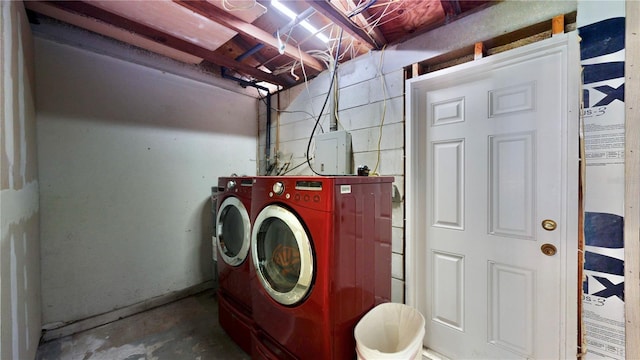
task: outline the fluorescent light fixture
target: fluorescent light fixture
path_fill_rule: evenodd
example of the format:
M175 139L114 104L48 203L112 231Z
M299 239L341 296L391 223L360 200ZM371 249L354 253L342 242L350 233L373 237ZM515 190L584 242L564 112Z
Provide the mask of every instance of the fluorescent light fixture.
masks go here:
M288 17L294 20L297 15L296 13L291 10L279 1L277 0L271 0L271 5L273 6L279 11Z
M271 0L271 4L273 7L292 20L296 19L298 15L293 11L287 7L281 2L278 0ZM307 30L325 43L327 43L330 41L328 37L321 33L312 25L306 20L299 23Z

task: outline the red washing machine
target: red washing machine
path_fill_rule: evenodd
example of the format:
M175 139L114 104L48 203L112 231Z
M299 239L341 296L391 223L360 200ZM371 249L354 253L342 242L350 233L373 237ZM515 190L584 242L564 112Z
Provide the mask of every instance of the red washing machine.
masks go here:
M252 357L258 359L354 359L356 355L353 331L358 320L375 305L391 300L391 223L392 177L321 177L309 176L305 177L255 177L253 189L252 216L253 222L251 253L253 264L251 277L253 316L257 329L254 333Z
M219 308L218 315L220 325L235 342L249 354L252 348L251 342L254 323L251 315L252 311L252 302L250 290L250 274L251 260L249 252L251 237L251 216L250 218L253 177L220 177L218 181L217 202L218 203L216 221L217 265L219 286L217 291Z

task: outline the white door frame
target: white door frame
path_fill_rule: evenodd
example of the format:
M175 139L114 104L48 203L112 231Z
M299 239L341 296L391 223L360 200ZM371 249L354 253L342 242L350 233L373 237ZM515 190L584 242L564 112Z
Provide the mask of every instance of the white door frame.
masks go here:
M419 227L422 222L419 215L425 213L425 205L419 201L423 197L415 196L418 183L427 180L418 177L420 173L418 167L420 154L418 150L421 143L425 141L420 125L413 117L420 113L416 107L414 97L421 96L417 89L422 81L448 73L471 72L478 68L498 66L524 55L563 45L567 45L567 72L566 87L567 119L576 119L572 121L567 121L563 142L569 163L576 163L575 167L565 168L567 179L578 179L578 170L577 161L579 157L577 142L575 147L567 147L569 137L573 136L577 138L579 130L578 122L579 114L580 78L579 43L576 31L570 33L557 35L549 39L491 56L410 79L405 82L406 132L405 130L406 165L405 242L406 290L405 301L408 305L417 306L419 297L418 272L426 271L424 262L425 244L418 240L424 236ZM567 229L567 248L560 253L565 254L565 260L562 268L564 283L562 301L565 305L561 312L561 327L564 331L559 340L565 346L561 351L562 358L572 358L576 356L577 347L578 297L578 223L575 227ZM572 184L576 191L570 190L563 202L569 219L577 219L577 184Z

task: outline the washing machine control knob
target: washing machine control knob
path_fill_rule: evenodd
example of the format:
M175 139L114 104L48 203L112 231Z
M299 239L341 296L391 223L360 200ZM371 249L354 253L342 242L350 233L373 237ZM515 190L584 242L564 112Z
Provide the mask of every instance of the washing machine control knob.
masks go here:
M272 189L275 194L280 195L284 192L284 185L282 182L278 181L279 182L274 183Z
M234 189L236 186L236 182L233 180L229 180L227 183L227 189L230 190Z

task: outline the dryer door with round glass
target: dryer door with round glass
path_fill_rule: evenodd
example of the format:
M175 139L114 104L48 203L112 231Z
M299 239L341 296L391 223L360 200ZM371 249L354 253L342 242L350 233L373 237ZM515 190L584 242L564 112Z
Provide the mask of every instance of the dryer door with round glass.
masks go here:
M221 204L217 214L216 229L216 234L219 253L224 262L232 266L237 266L243 263L248 254L250 246L251 229L249 216L245 207L239 199L235 197L227 197Z
M277 302L284 305L295 305L304 299L310 290L314 273L312 248L309 237L304 227L296 215L286 208L276 205L269 205L260 212L255 220L252 235L252 258L255 265L258 279L269 295Z

